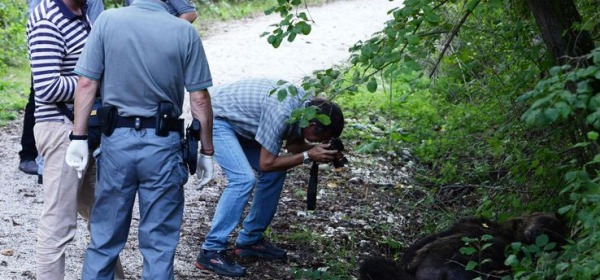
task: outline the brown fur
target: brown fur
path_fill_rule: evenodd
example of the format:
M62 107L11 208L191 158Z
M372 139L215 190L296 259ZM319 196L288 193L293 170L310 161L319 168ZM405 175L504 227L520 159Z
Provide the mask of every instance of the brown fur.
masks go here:
M521 242L525 244L532 244L539 235L546 234L550 237L550 241L562 246L565 242L566 228L562 220L553 214L543 213L533 213L499 223L483 218L470 217L459 220L448 229L428 236L418 241L407 249L399 263L378 261L376 265L372 262L367 261L361 267L361 279L366 280L372 279L441 280L468 280L480 276L487 279L489 275L497 276L510 275L510 268L504 265L505 254L504 249L513 242ZM465 247L463 237L480 238L485 234L493 236L492 240L481 242L493 244L484 250L480 250L471 256L461 254L459 251L461 247ZM465 266L470 260L483 265L476 267L476 271L465 271ZM370 274L363 274L366 270L379 278L367 278ZM381 275L388 275L392 278L387 278ZM487 258L490 262L483 263ZM394 273L387 273L394 270Z

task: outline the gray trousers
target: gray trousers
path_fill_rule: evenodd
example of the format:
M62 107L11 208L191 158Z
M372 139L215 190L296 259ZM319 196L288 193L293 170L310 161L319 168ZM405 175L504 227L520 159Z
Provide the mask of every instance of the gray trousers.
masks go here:
M138 196L140 215L138 235L139 248L144 260L142 279L159 279L163 280L174 279L173 263L177 244L178 244L183 213L184 199L183 185L188 181L188 171L182 159L180 137L177 132L170 132L167 137L160 137L155 135L154 129L117 128L110 137L102 135L101 150L98 156L98 182L96 188L96 201L91 216L91 241L86 253L82 279L112 279L116 259L127 241L136 195Z

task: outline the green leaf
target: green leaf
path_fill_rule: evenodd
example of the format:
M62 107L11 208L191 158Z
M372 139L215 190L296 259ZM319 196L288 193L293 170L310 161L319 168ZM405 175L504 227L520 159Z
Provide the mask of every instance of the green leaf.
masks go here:
M417 36L413 34L410 34L406 36L406 40L407 39L409 45L418 45L420 41L418 36Z
M559 209L558 208L558 213L562 215L568 212L569 212L574 209L574 205L569 205L562 207Z
M312 29L312 26L309 24L305 23L302 27L302 34L305 35L309 35Z
M293 32L291 32L288 36L287 41L289 42L293 42L295 38L297 33Z
M459 250L460 253L464 255L473 255L476 251L476 249L472 247L461 247Z
M372 78L371 78L369 82L367 84L367 90L372 93L376 91L377 89L377 83L376 79Z
M302 13L299 13L298 17L304 20L304 21L308 21L308 18L305 12L300 12Z
M549 240L549 239L548 235L544 234L542 234L537 237L536 238L535 243L538 247L542 247L547 244L548 244Z
M265 15L269 15L273 13L275 11L276 7L272 7L270 8L269 8L266 10L264 12Z
M298 93L296 86L291 85L287 88L289 92L292 96L296 96Z
M470 271L474 269L477 265L478 264L474 261L469 261L465 267L466 272L467 271Z
M598 138L599 137L599 133L594 131L591 131L587 133L587 138L593 141L596 141Z
M559 101L561 102L558 102L554 105L560 114L561 117L563 118L567 118L570 114L572 111L570 106L565 102Z
M280 89L278 92L278 99L280 102L284 100L287 96L287 91L284 89Z
M430 23L435 24L439 23L441 20L441 19L433 10L429 9L426 9L424 13L425 20Z
M516 256L517 255L511 254L505 260L504 264L508 266L513 266L517 264L518 264L518 260Z
M555 122L558 118L559 114L559 111L556 109L552 108L548 108L544 110L544 115L550 122L551 123Z
M319 122L326 126L330 124L331 124L331 120L328 115L322 114L317 114L315 117Z

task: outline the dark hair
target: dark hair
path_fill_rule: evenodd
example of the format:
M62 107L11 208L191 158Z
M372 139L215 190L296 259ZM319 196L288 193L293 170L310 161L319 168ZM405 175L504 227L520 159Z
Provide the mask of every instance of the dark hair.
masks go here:
M316 119L309 120L315 123L322 128L331 132L332 137L336 138L340 136L343 130L344 126L344 118L340 107L335 103L321 98L317 98L310 101L306 106L312 106L317 108L317 114L322 114L326 115L330 118L331 122L329 125L325 125Z

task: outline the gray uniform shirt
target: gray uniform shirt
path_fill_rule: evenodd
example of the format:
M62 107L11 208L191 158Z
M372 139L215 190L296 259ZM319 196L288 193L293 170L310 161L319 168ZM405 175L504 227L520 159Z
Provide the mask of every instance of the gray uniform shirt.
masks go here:
M287 90L290 84L278 85L278 80L260 79L249 79L211 88L211 95L214 118L227 120L233 126L236 133L244 138L256 140L263 147L273 154L278 155L284 139L301 137L298 127L287 123L293 110L303 107L306 101L313 98L301 88L296 86L297 96L288 91L287 98L280 102L278 98L278 90L283 89Z
M171 101L176 107L172 117L181 116L184 97L184 88L191 92L201 90L212 86L212 80L208 64L200 37L191 24L169 14L165 4L158 0L136 0L131 6L104 11L98 18L89 36L83 52L76 65L75 73L94 80L101 80L101 92L104 105L116 105L120 116L137 116L146 117L155 116L158 102Z

